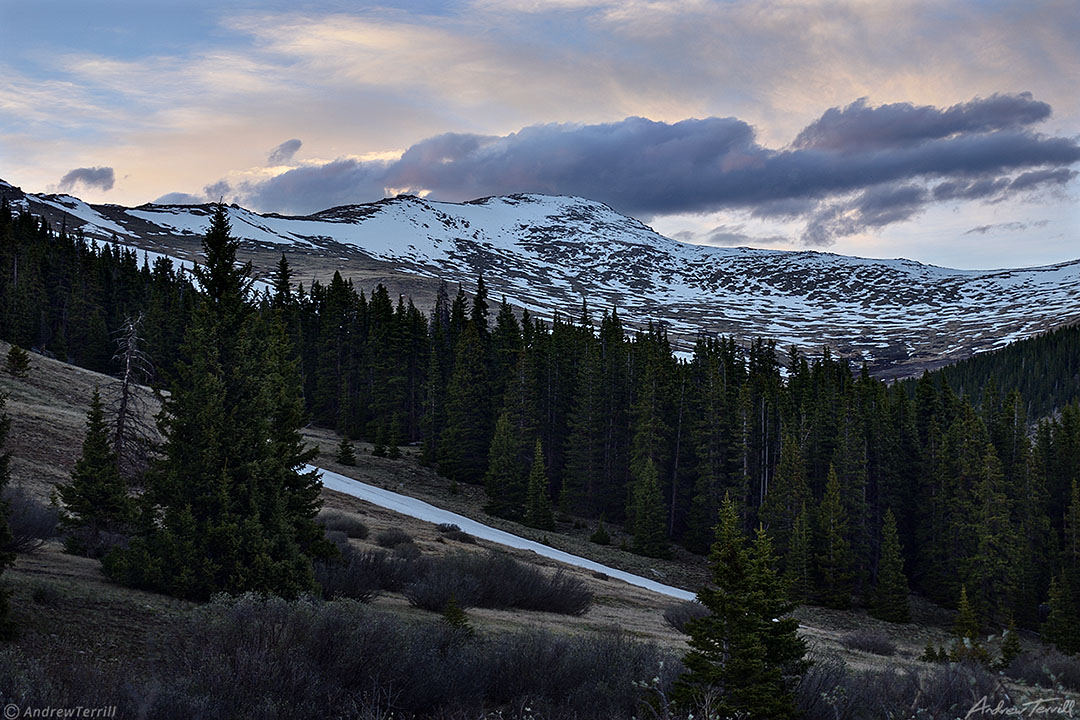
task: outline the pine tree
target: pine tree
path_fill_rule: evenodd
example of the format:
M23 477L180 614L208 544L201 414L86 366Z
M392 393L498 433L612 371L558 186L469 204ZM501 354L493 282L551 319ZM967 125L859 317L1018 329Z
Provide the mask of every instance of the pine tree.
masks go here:
M768 490L760 509L759 517L766 529L774 539L781 555L786 555L795 518L801 507L810 500L810 493L807 485L801 449L795 437L787 432L783 438L778 466L775 478Z
M710 610L710 615L689 621L686 626L691 648L683 660L686 670L677 682L672 696L682 710L696 713L706 709L709 717L740 717L776 720L792 717L797 713L789 680L804 670L805 643L796 635L797 623L788 616L791 607L786 598L787 593L772 567L771 545L763 530L759 532L752 551L747 548L734 503L726 496L722 504L710 561L713 581L698 593L698 600Z
M484 477L485 488L488 499L485 511L493 515L510 518L518 518L525 510L527 495L531 490L524 478L519 462L520 449L516 434L512 428L508 414L503 412L497 422L489 453L489 463L487 472Z
M834 468L830 466L826 485L825 494L820 507L820 519L822 543L817 559L821 579L818 587L820 600L824 606L840 609L844 609L850 606L854 581L853 560L850 546L847 539L848 527L848 519L841 494L840 483Z
M205 599L216 592L262 591L292 597L316 589L310 559L333 553L314 520L320 502L317 471L303 469L314 450L305 450L299 432L303 419L298 371L282 324L260 325L248 300L250 266L236 264L237 239L232 237L224 207L218 205L203 243L205 265L195 269L201 288L198 307L185 334L183 353L158 420L164 442L161 461L152 469L142 501L141 529L127 548L114 550L103 561L106 574L128 584L191 599Z
M1044 640L1054 644L1062 653L1073 654L1080 652L1080 621L1072 595L1071 588L1063 575L1051 578L1048 594L1049 613L1041 628L1041 633Z
M966 588L962 584L957 609L957 614L954 626L954 635L957 639L949 659L955 660L970 659L985 664L989 664L989 655L980 640L980 623L974 607L969 600Z
M1012 661L1022 653L1022 649L1017 630L1015 620L1010 618L1008 626L1003 632L1001 647L1001 655L996 667L1000 669L1006 669L1010 665Z
M446 406L446 426L441 436L438 459L440 472L452 480L474 483L481 481L488 465L487 455L493 432L491 425L489 377L487 367L488 335L479 329L482 319L486 317L486 308L482 312L474 305L475 321L467 324L459 340L455 355L454 369L447 389Z
M966 586L961 586L960 596L957 607L957 614L954 624L954 635L961 638L974 638L978 637L980 626L976 613L968 598Z
M86 432L80 457L77 461L69 483L57 486L56 495L62 504L61 527L67 535L65 544L69 552L83 554L97 552L103 533L124 532L132 521L132 504L124 481L118 470L116 457L110 444L110 433L104 419L104 413L99 391L95 388L87 415Z
M528 479L528 490L524 523L532 527L547 530L554 529L555 525L541 442L538 438L535 446L533 462Z
M650 557L663 558L671 556L668 544L666 519L667 514L659 483L656 467L650 458L645 463L636 480L633 493L633 552Z
M903 559L894 516L890 508L885 515L882 528L881 553L878 569L878 574L872 606L870 612L874 617L891 622L906 623L910 621L910 611L908 594L909 590L907 580L903 570Z
M442 613L444 620L450 628L462 632L468 636L474 635L475 631L471 625L466 611L459 604L454 593L451 593L450 597Z
M30 357L28 352L17 345L13 343L10 347L6 357L5 369L7 373L15 377L23 378L28 376L30 365Z
M813 558L811 525L808 511L804 505L796 519L792 534L789 552L785 560L784 580L789 590L789 596L794 603L804 603L814 597L815 591L813 576Z
M599 545L609 545L611 541L611 537L610 534L604 525L603 518L601 518L595 531L590 536L590 541Z
M342 465L351 466L355 466L356 462L355 450L353 444L349 441L348 437L343 436L341 441L338 446L337 452L335 457L335 461Z
M10 451L4 449L10 428L10 418L5 410L7 395L0 392L0 493L7 488L10 478ZM16 637L17 631L10 617L10 601L11 591L5 588L0 588L0 640L10 640ZM12 536L8 519L9 515L9 502L0 498L0 548L7 547L12 540ZM0 549L0 572L14 564L16 553Z
M386 457L387 453L387 445L389 441L389 431L386 424L380 424L376 433L375 440L373 444L372 455L376 457Z

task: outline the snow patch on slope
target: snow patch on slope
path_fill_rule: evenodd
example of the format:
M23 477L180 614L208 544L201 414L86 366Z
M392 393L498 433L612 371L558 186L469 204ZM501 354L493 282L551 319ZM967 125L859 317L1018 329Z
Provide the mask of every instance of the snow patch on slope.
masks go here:
M420 500L376 487L330 471L305 465L305 471L315 470L321 474L324 487L341 492L386 509L431 523L454 523L464 531L478 538L513 548L533 551L539 555L573 566L604 573L609 576L648 590L684 600L693 600L697 595L688 591L670 586L598 563L488 526L466 517L434 506Z

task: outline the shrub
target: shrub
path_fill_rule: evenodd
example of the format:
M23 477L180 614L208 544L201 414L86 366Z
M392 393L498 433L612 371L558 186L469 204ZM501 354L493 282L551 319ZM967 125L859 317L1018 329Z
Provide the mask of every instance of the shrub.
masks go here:
M463 531L460 530L456 531L452 531L445 533L445 537L452 540L466 544L476 544L476 539L471 535Z
M348 536L344 532L338 531L328 531L325 536L327 540L334 544L341 553L346 552L350 547Z
M842 638L843 644L848 648L883 656L891 656L896 654L896 646L889 638L880 632L872 631L859 631L848 634Z
M888 669L854 671L835 653L813 653L813 663L804 675L796 691L797 704L804 720L876 720L889 717L900 718L916 717L939 718L963 717L970 708L985 695L991 708L1001 701L1010 704L1007 695L995 678L981 666L956 663L935 666L925 671Z
M33 590L31 594L32 600L38 604L53 607L59 605L62 598L62 595L58 589L51 585L38 585Z
M59 516L56 508L41 501L33 496L21 486L10 486L4 489L2 497L8 504L8 521L13 540L2 549L17 552L28 552L41 546L46 540L56 537Z
M664 609L663 615L665 622L674 629L685 634L685 626L688 621L706 616L710 614L709 609L697 600L691 600L670 605Z
M318 521L329 531L337 531L344 532L348 538L361 539L367 538L369 534L369 529L356 515L336 510L322 510L318 516Z
M64 551L70 554L79 555L97 559L103 558L116 548L126 548L130 539L128 536L120 533L94 530L89 528L74 528L64 536Z
M358 554L350 553L334 560L316 562L313 567L316 581L321 588L324 599L347 598L363 602L370 602L376 598L381 588L378 575L371 571L370 565L362 560Z
M390 528L378 532L375 536L376 543L382 547L389 548L393 548L406 543L413 543L413 538L407 533L399 528Z
M441 523L437 525L438 531L442 533L459 532L461 531L461 527L453 523Z
M535 567L523 564L502 553L472 553L460 552L440 558L425 558L419 577L405 588L405 595L414 606L434 611L442 611L453 595L462 607L517 608L575 615L583 614L591 606L592 595L581 581L560 570L551 575L547 575Z
M1075 691L1080 691L1080 658L1068 656L1055 649L1047 649L1041 652L1025 652L1012 659L1004 669L1005 675L1032 685L1036 685L1050 689L1056 689L1060 686Z

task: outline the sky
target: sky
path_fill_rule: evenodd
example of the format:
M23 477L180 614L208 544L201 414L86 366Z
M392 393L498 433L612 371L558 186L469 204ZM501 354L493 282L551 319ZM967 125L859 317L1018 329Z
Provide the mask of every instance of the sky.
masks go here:
M457 2L118 1L0 0L0 178L29 192L67 192L94 203L199 202L222 199L262 212L298 214L405 193L454 202L519 192L579 195L601 201L681 241L716 245L818 250L871 257L903 257L961 269L1030 266L1080 258L1080 4L1073 0L472 0Z

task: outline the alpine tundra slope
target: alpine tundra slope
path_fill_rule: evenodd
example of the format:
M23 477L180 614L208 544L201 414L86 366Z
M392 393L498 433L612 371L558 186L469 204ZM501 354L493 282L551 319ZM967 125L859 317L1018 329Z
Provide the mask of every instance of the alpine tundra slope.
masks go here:
M301 256L324 272L375 266L408 276L472 284L481 271L492 295L548 317L556 311L577 317L584 297L593 313L615 306L630 323L660 322L687 347L698 333L734 334L741 342L760 335L810 350L825 345L855 360L865 360L879 373L904 374L1007 344L1080 319L1080 260L1034 268L960 271L902 259L868 259L824 253L702 246L675 241L601 203L573 196L512 195L456 204L403 196L367 204L347 205L300 217L256 213L234 205L228 208L234 234L244 241L243 248L266 259L280 251ZM26 209L90 237L189 260L209 222L210 205L90 205L70 195L27 194L0 180L0 191L15 211ZM256 269L269 271L265 260Z

